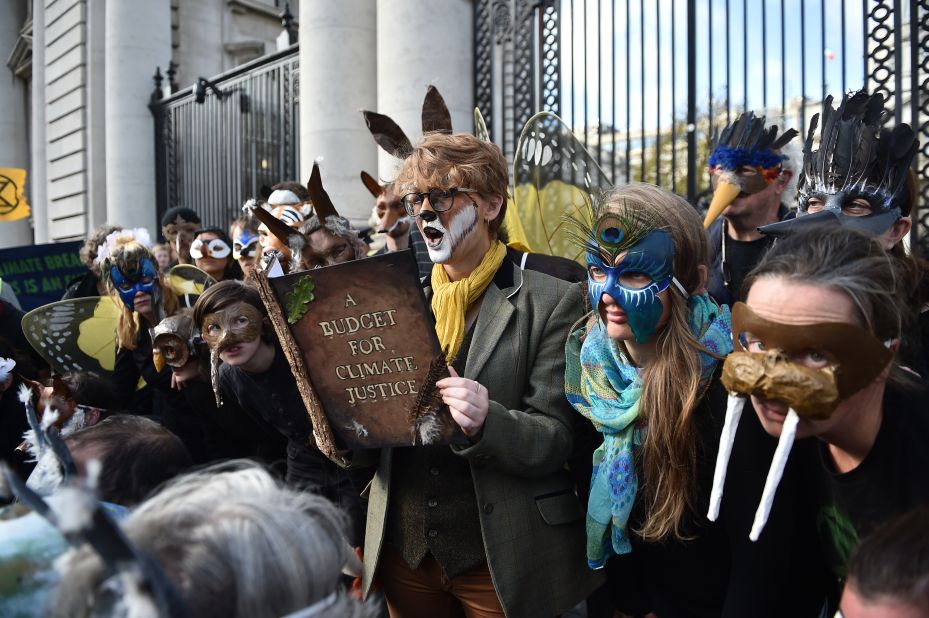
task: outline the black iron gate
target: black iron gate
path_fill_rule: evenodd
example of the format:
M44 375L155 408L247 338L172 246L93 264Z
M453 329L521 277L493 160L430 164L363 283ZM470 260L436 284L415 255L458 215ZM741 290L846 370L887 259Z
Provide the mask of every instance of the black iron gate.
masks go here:
M151 106L155 118L157 198L159 220L166 209L178 205L190 207L200 214L205 224L225 226L240 213L244 200L257 196L261 185L272 185L283 179L296 178L299 169L298 52L295 46L287 50L272 54L236 68L212 80L199 79L197 84L166 98L153 100Z
M914 218L913 238L925 257L929 252L929 0L599 0L475 0L475 101L484 114L493 138L511 158L523 123L537 110L559 113L614 181L642 180L668 187L696 202L709 190L705 166L710 135L743 109L752 109L780 125L805 131L810 116L818 112L826 93L839 98L843 92L863 87L885 94L893 123L908 122L920 135L921 148L914 165L920 180L920 194Z

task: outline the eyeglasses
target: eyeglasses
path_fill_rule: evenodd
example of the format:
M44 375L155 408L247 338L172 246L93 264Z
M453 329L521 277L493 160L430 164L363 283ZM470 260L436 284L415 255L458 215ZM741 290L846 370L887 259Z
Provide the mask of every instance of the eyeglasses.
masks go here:
M424 200L428 197L431 208L437 212L443 212L448 210L453 206L455 196L460 193L465 194L477 192L476 190L464 188L451 188L446 190L440 189L433 189L429 191L418 193L414 192L406 194L400 199L407 213L411 216L418 216L422 207Z

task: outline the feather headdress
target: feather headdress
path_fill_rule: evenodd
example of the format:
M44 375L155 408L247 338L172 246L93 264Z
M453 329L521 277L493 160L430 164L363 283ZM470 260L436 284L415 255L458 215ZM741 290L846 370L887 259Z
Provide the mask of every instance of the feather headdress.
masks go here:
M794 129L790 129L778 135L778 127L774 124L765 129L765 117L756 117L752 111L743 113L732 123L715 136L711 144L711 154L708 162L710 167L720 166L726 169L735 169L741 165L748 165L769 168L780 164L786 158L777 152L799 133Z
M798 188L801 205L814 192L833 193L852 190L883 197L883 209L897 204L905 191L908 170L917 151L918 143L915 133L908 124L900 124L891 129L881 129L885 116L883 95L876 93L870 95L863 90L845 95L837 110L832 107L833 96L827 97L823 104L821 136L818 149L813 152L813 138L820 119L820 114L813 116L804 147L804 161Z

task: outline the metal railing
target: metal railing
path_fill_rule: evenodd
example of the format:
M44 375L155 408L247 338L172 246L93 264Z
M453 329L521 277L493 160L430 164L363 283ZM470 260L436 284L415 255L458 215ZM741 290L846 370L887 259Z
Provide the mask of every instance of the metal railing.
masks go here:
M268 55L162 99L152 101L151 107L155 118L158 219L168 208L179 205L196 209L205 224L225 227L238 215L245 200L258 195L261 187L296 177L299 169L298 48L293 46L286 50Z
M863 87L884 93L891 123L908 122L919 134L921 146L915 167L921 182L912 238L925 256L929 251L929 0L601 0L477 0L475 4L475 99L484 114L493 138L511 158L520 129L533 112L546 109L561 115L615 183L636 180L660 184L697 202L706 197L710 182L705 170L710 137L743 110L753 110L779 126L797 128L804 139L810 116L820 111L822 99L830 93L839 101L843 92Z

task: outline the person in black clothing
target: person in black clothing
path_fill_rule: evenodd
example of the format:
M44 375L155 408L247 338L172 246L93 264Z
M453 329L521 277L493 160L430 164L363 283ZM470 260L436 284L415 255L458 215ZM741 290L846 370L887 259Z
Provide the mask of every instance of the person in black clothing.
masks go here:
M359 497L346 472L323 455L316 446L312 424L283 351L274 336L257 289L237 281L223 281L209 288L200 296L194 308L194 322L210 347L213 360L212 372L214 388L223 400L231 399L262 425L270 425L287 440L287 461L286 480L290 486L316 491L340 505L350 516L357 534L362 522Z
M890 517L929 502L929 449L929 394L910 371L901 369L895 359L910 316L898 262L887 255L879 243L852 229L840 226L829 229L808 229L778 241L746 281L747 299L734 308L733 337L743 349L727 358L724 377L730 390L751 398L751 405L766 432L784 442L785 458L793 438L818 437L817 456L807 463L809 477L818 483L820 509L816 520L834 575L842 576L851 550L860 538ZM764 489L776 505L781 496L774 473Z
M153 358L155 367L159 372L165 364L171 369L171 386L182 393L192 413L202 421L207 460L217 460L239 458L257 458L268 464L276 466L286 458L286 443L273 427L258 422L242 410L234 400L229 399L218 405L210 384L210 350L194 327L192 311L184 309L164 319L151 332L153 339Z
M758 227L788 218L797 181L795 170L799 163L799 154L789 143L798 133L792 129L777 136L777 126L764 127L765 117L757 117L751 112L744 112L714 140L708 162L713 188L713 197L704 222L709 238L709 255L710 267L707 289L718 302L730 305L738 299L743 280L772 243L772 239L761 234Z
M819 115L814 116L804 147L804 161L798 191L797 218L761 227L760 232L775 239L812 226L842 225L860 230L874 237L898 261L910 280L900 285L909 290L908 301L919 317L901 342L901 362L925 377L929 374L929 263L907 252L904 242L912 226L911 212L918 202L919 188L916 176L911 167L919 145L916 134L910 126L902 123L892 128L886 127L883 95L858 91L844 96L837 110L833 109L831 96L824 102L820 147L813 151L814 137Z
M108 237L102 271L109 292L120 309L117 325L117 351L112 379L127 412L149 416L163 424L184 442L195 462L204 462L209 459L204 441L202 420L193 414L183 394L172 388L170 371L155 366L150 329L157 325L164 317L175 313L178 307L177 297L158 270L153 256L146 246L138 240L132 230L124 230ZM139 390L140 377L146 384Z
M720 358L731 350L729 312L705 292L707 247L697 213L682 199L655 186L634 184L615 189L605 196L604 203L589 219L594 225L580 230L587 258L589 300L594 312L568 339L565 389L569 402L604 434L604 444L595 452L588 513L588 561L592 568L606 567L614 607L627 614L654 613L662 618L681 616L816 616L825 598L825 566L810 559L803 544L815 539L814 504L791 471L790 498L777 513L777 536L755 545L746 538L768 460L776 445L751 418L739 426L743 449L736 455L738 472L728 479L730 491L740 499L730 501L716 523L706 520L717 443L722 427L727 394L719 382ZM793 594L783 594L789 584Z

